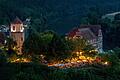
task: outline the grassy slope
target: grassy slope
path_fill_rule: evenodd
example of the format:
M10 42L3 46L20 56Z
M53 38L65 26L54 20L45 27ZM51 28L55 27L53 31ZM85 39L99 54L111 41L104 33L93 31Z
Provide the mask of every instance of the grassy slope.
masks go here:
M76 68L72 69L73 68L69 69L63 69L47 68L46 66L38 64L33 63L29 64L24 63L20 64L9 64L11 63L8 64L0 65L0 80L75 80L73 79L80 80L119 80L120 78L119 73L120 75L120 72L118 68L117 67L111 68L107 67L109 68L100 67L100 66L98 67L94 66L77 69Z

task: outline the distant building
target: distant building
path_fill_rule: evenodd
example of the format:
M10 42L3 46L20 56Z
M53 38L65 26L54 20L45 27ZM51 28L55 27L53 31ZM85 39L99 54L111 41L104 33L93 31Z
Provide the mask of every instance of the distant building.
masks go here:
M0 46L3 46L6 42L6 38L10 36L10 32L9 27L5 25L1 25L0 28Z
M103 46L102 48L103 44L103 38L102 34L101 27L100 25L82 25L78 28L75 28L70 31L67 35L68 38L74 38L78 37L86 39L89 43L93 46L100 52L104 51L103 50Z
M17 42L17 47L19 52L17 53L22 54L22 49L21 51L24 40L24 26L22 21L18 18L17 18L11 23L10 28L11 36L13 39L13 40Z
M4 45L6 42L6 38L8 37L12 37L14 41L18 42L17 43L18 53L21 54L22 54L22 49L21 51L23 43L26 37L27 37L26 32L27 34L28 25L30 25L30 19L29 18L27 19L23 22L17 17L16 18L12 23L11 21L10 26L2 25L0 27L0 46Z

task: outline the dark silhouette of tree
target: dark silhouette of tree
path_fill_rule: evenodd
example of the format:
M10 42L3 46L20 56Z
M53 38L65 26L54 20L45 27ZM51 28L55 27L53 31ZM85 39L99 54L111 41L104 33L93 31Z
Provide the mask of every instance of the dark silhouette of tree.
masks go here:
M54 34L52 39L50 43L49 44L48 52L47 55L48 56L47 59L50 60L55 60L53 59L58 60L62 60L70 56L71 53L69 53L69 47L65 39L61 37L56 34Z
M0 46L3 46L5 42L5 37L4 33L0 33Z
M97 25L95 24L100 24L101 14L101 12L100 12L98 7L92 7L88 9L90 10L89 11L87 15L87 19L86 19L88 22L88 24Z
M23 44L23 53L27 55L29 55L40 54L40 50L39 46L40 42L41 44L39 34L31 28L29 30L29 34L27 38Z
M114 17L115 20L120 20L120 14L116 14Z
M13 40L13 39L9 37L9 39L8 37L5 45L5 46L8 50L7 49L8 53L8 54L12 54L17 52L17 45L16 41Z

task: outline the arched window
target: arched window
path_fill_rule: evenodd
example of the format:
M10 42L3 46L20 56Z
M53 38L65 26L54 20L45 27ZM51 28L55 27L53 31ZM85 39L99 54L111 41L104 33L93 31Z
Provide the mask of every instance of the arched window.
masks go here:
M13 30L15 30L15 26L13 26Z

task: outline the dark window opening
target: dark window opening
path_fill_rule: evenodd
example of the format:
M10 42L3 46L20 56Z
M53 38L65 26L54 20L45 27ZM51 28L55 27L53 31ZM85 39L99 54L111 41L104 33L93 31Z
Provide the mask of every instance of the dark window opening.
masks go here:
M21 41L23 41L23 37L21 37Z
M15 26L13 26L13 30L15 30Z

